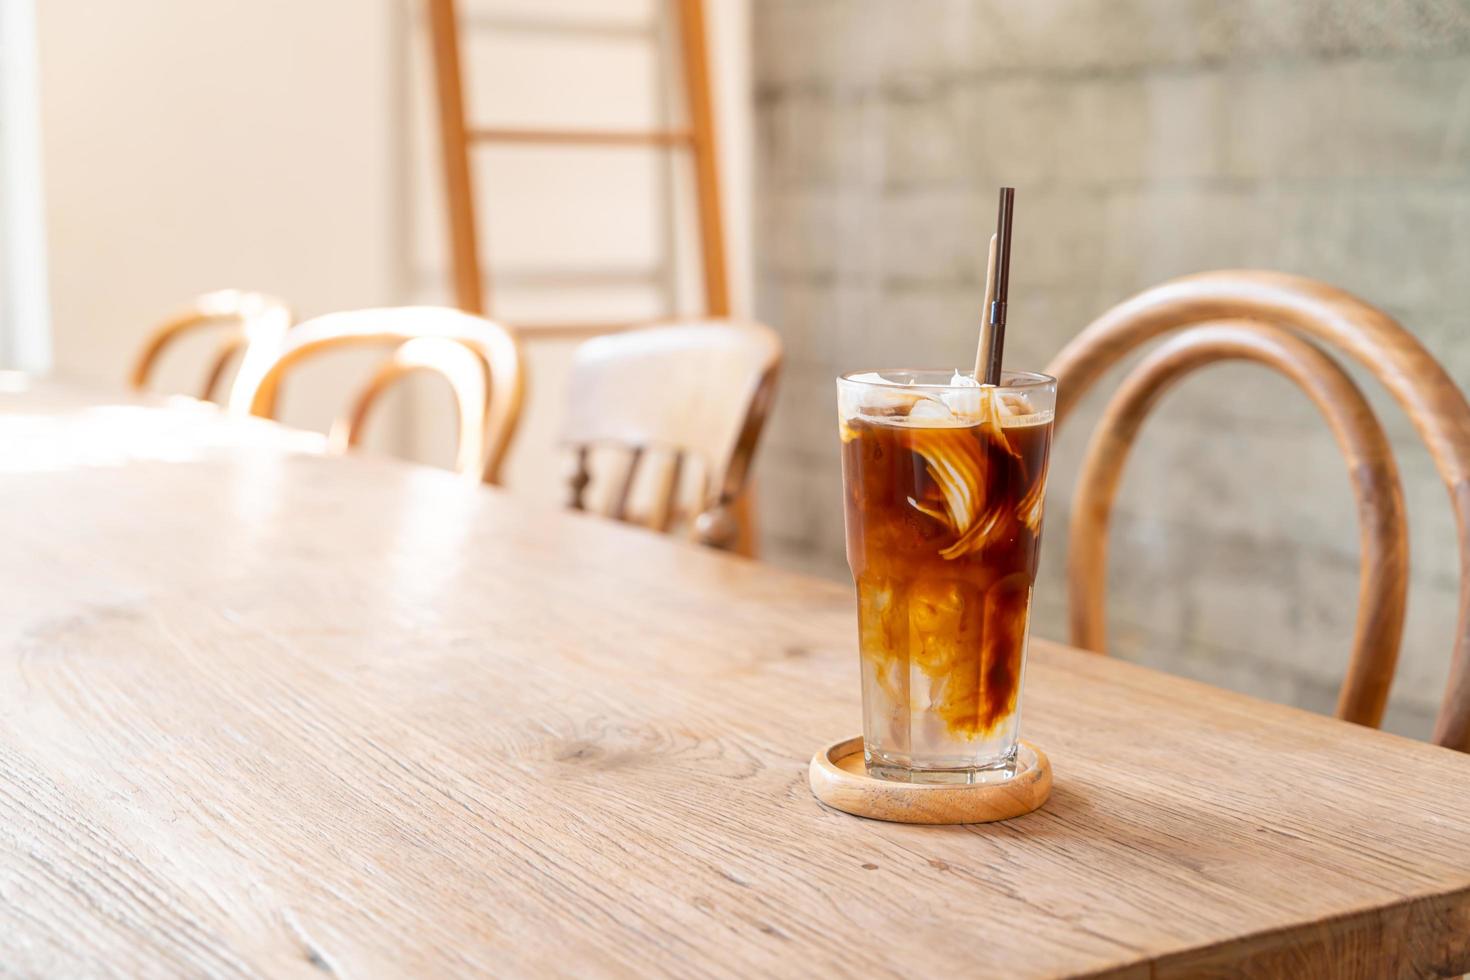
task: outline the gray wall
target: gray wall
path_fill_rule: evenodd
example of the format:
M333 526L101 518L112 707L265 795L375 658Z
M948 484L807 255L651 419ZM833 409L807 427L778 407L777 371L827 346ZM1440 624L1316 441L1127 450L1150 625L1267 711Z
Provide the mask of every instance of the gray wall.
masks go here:
M1038 369L1095 314L1138 290L1178 274L1215 268L1258 267L1298 272L1345 287L1401 318L1463 384L1470 384L1470 4L1446 0L1191 2L1181 0L757 0L754 19L757 98L757 298L759 315L780 330L790 350L783 392L760 465L767 550L775 561L844 576L833 375L844 368L971 364L980 310L982 248L994 226L995 188L1005 182L1018 188L1007 365ZM1306 398L1259 367L1209 368L1166 399L1130 462L1115 524L1109 602L1113 653L1311 709L1331 710L1351 639L1358 570L1353 501L1336 447ZM1411 514L1413 575L1409 621L1388 727L1422 736L1442 693L1455 614L1455 533L1444 490L1403 414L1364 378L1398 449ZM1063 638L1065 529L1078 458L1102 402L1091 397L1057 446L1035 632Z

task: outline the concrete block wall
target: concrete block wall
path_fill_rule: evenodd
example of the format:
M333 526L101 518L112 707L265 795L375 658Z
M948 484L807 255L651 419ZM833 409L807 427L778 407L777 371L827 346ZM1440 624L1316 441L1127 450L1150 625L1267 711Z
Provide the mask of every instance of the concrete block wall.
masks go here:
M994 221L995 188L1014 183L1018 198L1007 364L1038 369L1095 314L1141 289L1181 273L1251 266L1292 271L1343 286L1401 318L1464 386L1470 387L1470 6L1456 0L1240 0L1210 4L1157 0L755 0L753 17L757 118L757 311L787 342L789 369L759 469L768 555L777 561L844 578L833 375L855 367L970 364L980 312L980 261ZM1258 367L1224 365L1203 372L1165 400L1130 461L1116 519L1108 587L1113 653L1313 710L1330 710L1347 656L1355 611L1358 548L1354 506L1341 456L1307 398ZM1408 498L1414 570L1404 648L1387 727L1424 736L1441 697L1456 610L1454 528L1445 492L1405 417L1357 370L1396 443ZM1093 395L1059 441L1049 497L1045 555L1034 628L1039 635L1064 637L1066 518L1081 452L1102 403Z

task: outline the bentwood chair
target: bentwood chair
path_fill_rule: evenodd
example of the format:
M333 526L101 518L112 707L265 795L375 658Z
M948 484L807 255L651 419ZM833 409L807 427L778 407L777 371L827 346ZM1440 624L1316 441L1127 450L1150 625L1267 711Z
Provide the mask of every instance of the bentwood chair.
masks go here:
M713 547L749 554L754 550L745 505L752 458L774 394L781 358L781 344L773 330L758 324L710 320L609 334L585 342L574 355L561 440L572 451L575 463L570 482L570 507L664 531L686 528L696 540ZM595 501L588 491L594 479L605 492Z
M228 289L205 293L196 298L191 307L159 325L146 339L131 370L130 384L136 391L145 389L163 353L184 336L211 330L222 334L202 384L198 390L200 399L212 400L224 392L222 383L231 363L251 343L274 344L289 326L292 318L289 309L280 299L261 293Z
M230 410L273 419L280 385L290 368L321 354L355 348L390 348L391 354L382 362L349 407L332 425L331 442L336 449L358 445L369 412L383 392L409 373L428 370L439 375L451 386L458 412L458 435L455 469L464 475L496 484L519 417L524 389L523 366L518 343L506 329L487 319L451 309L428 307L401 307L333 313L307 320L288 331L275 346L249 348L230 397Z
M1059 353L1047 370L1058 378L1058 426L1104 372L1136 348L1161 334L1176 333L1132 368L1109 403L1086 452L1071 516L1068 580L1072 643L1102 653L1105 647L1104 599L1108 521L1126 457L1145 417L1166 390L1199 367L1222 360L1249 360L1275 369L1303 388L1322 412L1346 458L1358 505L1362 562L1354 643L1336 709L1337 717L1376 727L1381 721L1398 655L1406 602L1408 558L1403 496L1390 447L1377 420L1355 383L1312 340L1347 353L1374 374L1403 407L1427 445L1449 493L1457 520L1460 563L1459 617L1449 680L1433 737L1436 743L1470 752L1470 405L1448 374L1416 338L1385 313L1341 290L1301 277L1261 271L1218 271L1183 277L1142 292L1098 317Z

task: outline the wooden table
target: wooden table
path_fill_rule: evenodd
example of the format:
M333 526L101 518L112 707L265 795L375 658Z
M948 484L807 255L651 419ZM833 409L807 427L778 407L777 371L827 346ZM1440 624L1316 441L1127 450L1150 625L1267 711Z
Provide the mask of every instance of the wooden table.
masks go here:
M1045 810L1005 825L930 828L872 823L820 807L806 789L806 762L816 746L859 727L853 613L848 589L530 504L432 470L382 460L322 458L319 439L197 408L151 407L44 387L0 395L0 971L25 976L591 974L1063 975L1169 976L1250 967L1258 976L1389 975L1470 970L1470 757L1036 641L1025 694L1025 732L1050 752L1058 782Z

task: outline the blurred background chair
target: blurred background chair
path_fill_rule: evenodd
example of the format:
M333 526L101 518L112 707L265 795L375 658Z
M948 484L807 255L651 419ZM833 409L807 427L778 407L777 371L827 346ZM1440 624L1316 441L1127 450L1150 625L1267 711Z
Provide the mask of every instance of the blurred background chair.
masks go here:
M751 460L775 392L782 348L775 333L763 325L704 321L611 334L586 341L574 355L561 441L574 452L569 506L664 531L685 526L700 543L745 554L754 553L750 519L743 505L748 488Z
M132 368L129 380L133 390L145 390L165 351L187 336L211 332L219 335L202 382L196 390L198 398L215 401L226 390L223 382L232 364L251 343L275 344L290 326L291 314L285 303L274 297L258 292L227 289L205 293L196 298L191 307L161 324L151 332L139 352Z
M302 322L272 347L252 347L241 366L230 399L231 410L274 419L281 384L290 368L316 356L347 349L381 347L391 351L344 413L332 425L332 442L338 450L358 445L369 412L385 390L410 373L430 370L450 385L459 417L455 469L465 475L496 484L519 418L524 389L523 367L518 344L508 331L492 321L456 310L432 307L400 307L333 313Z
M1057 355L1046 370L1059 379L1058 426L1104 372L1137 347L1162 334L1189 328L1139 363L1127 377L1104 414L1084 461L1073 511L1068 574L1072 643L1103 653L1106 645L1103 611L1108 517L1126 454L1147 413L1169 387L1196 368L1219 359L1246 359L1273 366L1304 388L1325 415L1348 461L1358 501L1362 562L1354 649L1337 705L1337 716L1375 727L1381 720L1396 662L1404 612L1408 563L1401 488L1389 446L1373 413L1352 381L1320 350L1294 335L1299 333L1349 354L1376 376L1401 405L1427 445L1449 493L1457 520L1460 558L1459 615L1449 679L1433 734L1435 742L1470 752L1470 406L1454 382L1416 338L1385 313L1343 291L1303 277L1259 271L1217 271L1179 278L1140 293L1097 318Z

